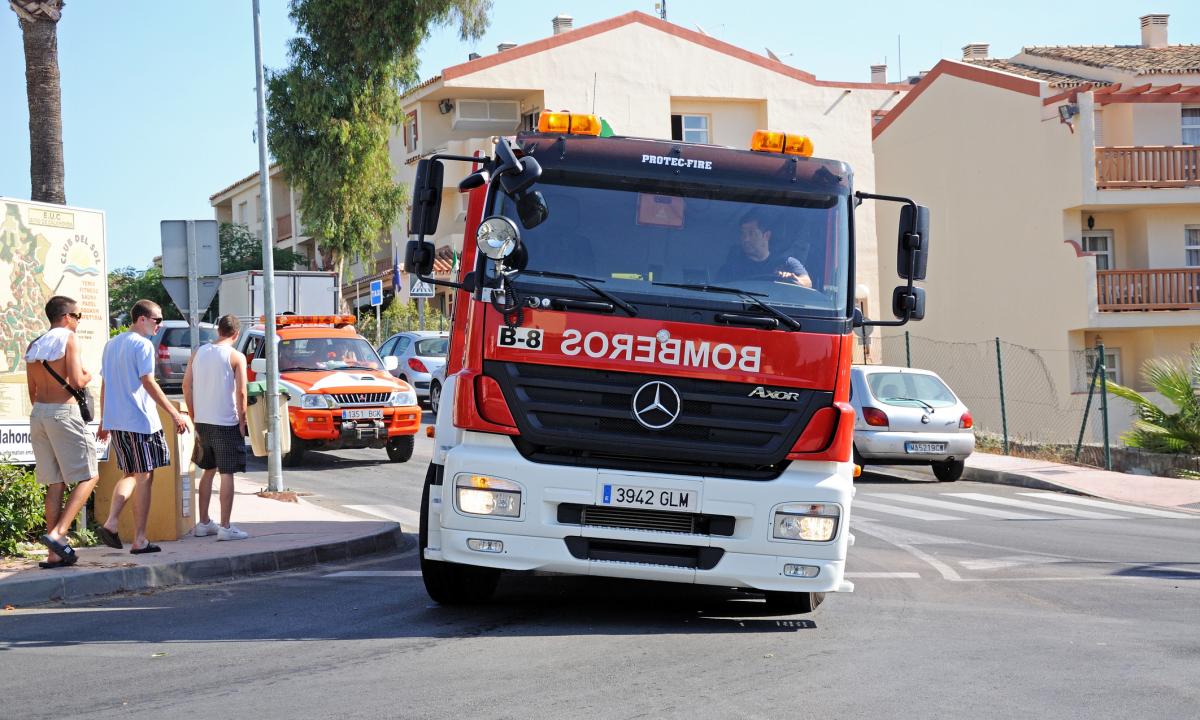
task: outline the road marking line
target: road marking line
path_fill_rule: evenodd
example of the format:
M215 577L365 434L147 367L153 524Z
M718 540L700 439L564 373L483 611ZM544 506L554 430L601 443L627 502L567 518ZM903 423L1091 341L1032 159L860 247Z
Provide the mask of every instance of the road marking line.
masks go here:
M418 512L398 505L345 505L348 509L400 523L403 527L415 529L419 527L420 521L420 516Z
M945 580L952 581L958 581L962 579L952 567L929 554L909 544L894 541L889 539L885 528L859 526L857 530L866 534L871 535L891 544L909 553L928 564L938 571Z
M1019 555L994 558L972 559L958 561L959 565L968 570L994 570L1026 565L1035 565L1050 564L1062 561L1064 559L1044 556Z
M866 500L857 499L852 501L851 512L860 509L897 515L922 520L933 521L962 520L962 518L909 508L890 505Z
M982 515L1007 520L1042 520L1047 518L996 509L946 501L899 493L872 493L869 497L894 500L972 514Z
M919 573L913 572L846 572L844 577L855 579L918 579L921 577Z
M360 571L343 571L327 574L321 577L326 578L365 577L420 577L422 574L420 570L385 571L379 570L362 570Z
M1057 507L1029 501L980 493L942 493L944 495L1016 507L1044 512L1081 518L1110 520L1115 519L1124 519L1119 516L1110 514L1065 507Z
M1049 492L1023 492L1018 494L1060 502L1069 503L1102 508L1157 517L1180 519L1200 519L1197 515L1126 505L1119 503Z

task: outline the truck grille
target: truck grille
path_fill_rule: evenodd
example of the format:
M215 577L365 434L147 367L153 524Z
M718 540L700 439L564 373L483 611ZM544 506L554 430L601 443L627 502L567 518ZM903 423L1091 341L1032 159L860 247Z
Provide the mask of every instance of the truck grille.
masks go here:
M334 399L340 406L374 406L387 404L391 394L386 392L382 393L372 392L365 392L363 393L336 393L332 395Z
M565 503L559 505L557 514L559 523L587 526L629 529L698 535L732 536L736 519L729 516L674 512L621 507L611 507Z
M786 456L816 409L832 404L832 392L793 388L794 400L777 400L751 396L757 385L544 365L490 361L484 364L484 373L498 381L521 433L513 439L518 450L530 461L596 467L768 480L778 476L787 465ZM636 390L653 379L668 382L678 393L682 403L677 421L663 430L650 430L635 420L631 404Z

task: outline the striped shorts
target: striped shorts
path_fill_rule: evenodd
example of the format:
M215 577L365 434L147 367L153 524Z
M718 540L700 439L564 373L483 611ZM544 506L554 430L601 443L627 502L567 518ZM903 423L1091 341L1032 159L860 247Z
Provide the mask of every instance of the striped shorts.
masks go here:
M170 452L161 430L151 434L144 434L131 431L113 430L110 435L110 449L115 450L117 465L123 472L131 474L153 472L156 468L168 466L171 461Z

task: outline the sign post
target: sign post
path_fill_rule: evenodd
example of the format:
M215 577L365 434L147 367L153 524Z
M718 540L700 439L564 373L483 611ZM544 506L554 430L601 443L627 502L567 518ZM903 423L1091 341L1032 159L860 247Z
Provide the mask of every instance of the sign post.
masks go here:
M190 346L193 354L199 346L199 323L204 311L212 301L220 284L220 262L218 226L216 220L167 220L160 223L163 271L163 286L188 320L190 332Z
M419 330L425 330L425 300L434 296L434 289L432 285L422 281L415 273L410 275L409 294L411 298L417 298L418 308Z
M381 307L383 300L383 285L381 279L371 280L370 287L370 298L371 304L375 309L375 317L376 321L375 326L375 343L377 347L381 341Z

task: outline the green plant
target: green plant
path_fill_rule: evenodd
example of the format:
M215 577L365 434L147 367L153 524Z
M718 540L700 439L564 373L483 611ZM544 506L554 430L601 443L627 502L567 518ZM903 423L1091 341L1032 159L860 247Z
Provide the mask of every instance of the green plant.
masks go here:
M221 223L219 227L219 247L221 270L222 274L250 270L263 270L262 242L246 224ZM277 248L273 252L274 270L281 271L293 270L298 264L307 267L308 261L307 257L290 249Z
M1141 394L1127 387L1112 383L1107 386L1113 394L1126 400L1134 406L1137 417L1132 429L1121 437L1127 446L1142 448L1151 452L1200 454L1200 401L1195 390L1200 383L1200 348L1186 360L1158 358L1147 361L1142 368L1142 378L1177 409L1174 413L1164 410Z
M0 555L19 555L19 543L35 540L43 527L45 488L36 482L32 469L16 465L0 464Z

